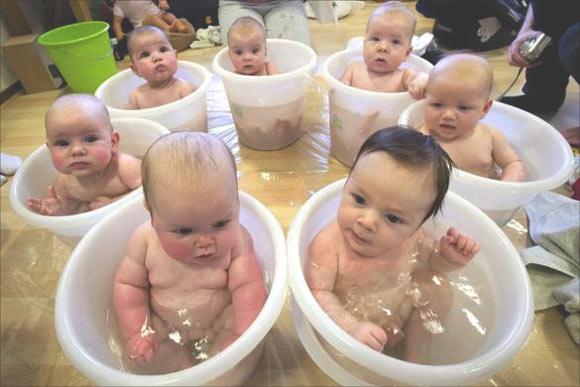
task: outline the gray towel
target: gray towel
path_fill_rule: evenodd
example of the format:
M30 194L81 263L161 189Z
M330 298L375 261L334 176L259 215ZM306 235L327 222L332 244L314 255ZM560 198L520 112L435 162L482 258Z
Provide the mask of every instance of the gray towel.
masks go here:
M522 258L527 267L534 293L535 310L541 310L561 304L565 305L568 311L572 313L565 322L575 342L580 339L580 300L577 277L580 277L580 202L552 192L539 193L525 208L529 219L529 230L531 239L536 245L521 251ZM572 309L568 310L568 303Z

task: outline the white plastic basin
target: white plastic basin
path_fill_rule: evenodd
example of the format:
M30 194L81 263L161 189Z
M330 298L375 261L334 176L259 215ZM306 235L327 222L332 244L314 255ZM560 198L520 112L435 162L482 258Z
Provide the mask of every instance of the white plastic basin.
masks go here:
M473 279L472 283L478 290L483 302L477 313L486 330L484 335L475 331L475 327L465 322L467 317L459 307L460 297L454 297L454 304L445 325L451 333L436 341L439 365L424 365L411 363L390 357L373 350L354 339L337 325L322 309L308 287L304 275L308 247L315 236L336 214L345 179L327 186L312 196L299 210L289 230L287 241L290 283L294 300L292 312L300 339L313 360L339 384L348 385L374 384L379 385L460 385L477 383L506 367L527 339L533 322L533 300L530 284L524 267L514 247L502 231L478 209L467 201L452 193L447 194L442 213L433 221L427 221L424 227L432 237L440 237L450 225L459 227L462 231L475 237L481 243L481 250L470 263L460 270L449 275L450 279L465 277ZM448 360L458 358L462 361Z
M47 187L54 184L58 175L58 171L53 166L48 148L43 144L26 158L14 177L9 194L9 199L12 209L27 223L37 227L48 229L68 242L75 242L83 236L99 220L141 193L142 188L137 189L118 200L101 208L79 214L63 216L48 216L42 215L28 209L25 203L29 197L47 197ZM165 127L153 121L136 118L117 118L111 120L114 129L120 133L120 151L142 158L148 148L156 139L169 132Z
M313 49L303 43L282 39L267 39L267 53L269 61L277 66L280 73L275 75L261 76L249 76L235 73L228 55L228 47L224 47L215 57L213 61L213 69L222 78L239 139L244 144L252 148L260 150L274 150L288 146L296 141L301 135L300 126L306 103L307 86L310 81L310 75L316 65L317 57Z
M148 119L160 123L171 131L190 130L207 132L207 117L206 92L212 75L201 65L186 61L178 61L178 69L175 76L184 80L197 87L194 92L179 100L156 107L134 110L125 108L131 94L139 85L144 84L145 80L135 75L131 69L122 70L102 83L95 92L95 95L105 103L112 117L132 117Z
M329 87L329 120L331 140L331 153L338 160L347 166L351 166L363 142L373 133L379 129L395 125L401 112L415 100L406 92L384 93L359 89L342 83L341 80L348 66L354 62L363 62L362 50L358 49L339 51L327 58L322 67L322 73ZM428 62L412 53L400 67L405 68L411 68L419 72L429 72L433 66Z
M112 296L114 276L127 248L127 243L134 230L150 216L143 206L143 196L137 197L104 219L81 240L71 255L61 276L56 296L55 321L57 336L63 351L79 371L99 385L239 385L252 375L260 358L263 340L275 322L283 306L287 289L287 268L284 235L280 225L268 209L250 195L240 192L241 212L241 222L252 235L257 258L267 278L268 297L264 306L255 320L242 336L224 351L193 367L173 373L158 375L136 375L121 370L119 363L108 342L110 335L107 313L112 312Z
M482 177L456 169L450 183L450 190L469 200L493 219L500 227L508 222L519 208L527 204L537 193L551 190L565 183L573 170L573 155L569 145L556 129L538 117L515 107L500 102L494 101L491 110L481 121L500 130L507 138L510 144L522 159L527 171L528 179L523 182L508 182ZM418 128L424 124L425 101L419 101L406 109L401 115L399 124L412 126Z

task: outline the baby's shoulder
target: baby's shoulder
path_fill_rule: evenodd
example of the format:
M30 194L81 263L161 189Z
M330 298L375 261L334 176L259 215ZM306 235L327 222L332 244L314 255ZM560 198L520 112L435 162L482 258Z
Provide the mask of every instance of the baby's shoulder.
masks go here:
M341 233L335 218L317 234L309 247L309 253L312 255L316 255L332 253L338 251L338 247L341 241Z

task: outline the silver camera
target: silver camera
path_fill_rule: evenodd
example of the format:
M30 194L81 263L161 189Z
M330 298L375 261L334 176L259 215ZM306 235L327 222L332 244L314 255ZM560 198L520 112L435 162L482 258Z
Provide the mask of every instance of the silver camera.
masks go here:
M543 51L551 41L551 37L543 33L536 38L532 38L524 41L520 47L520 54L529 62L533 62L537 60L540 56Z

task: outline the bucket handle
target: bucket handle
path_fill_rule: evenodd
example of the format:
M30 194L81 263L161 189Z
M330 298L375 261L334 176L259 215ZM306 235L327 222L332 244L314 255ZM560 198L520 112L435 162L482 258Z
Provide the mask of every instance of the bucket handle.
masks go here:
M67 55L72 57L81 62L90 62L94 60L99 60L104 59L112 55L113 53L113 48L112 48L104 54L93 57L88 58L69 51L63 48L56 48Z

